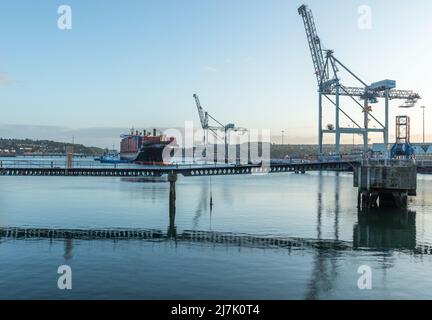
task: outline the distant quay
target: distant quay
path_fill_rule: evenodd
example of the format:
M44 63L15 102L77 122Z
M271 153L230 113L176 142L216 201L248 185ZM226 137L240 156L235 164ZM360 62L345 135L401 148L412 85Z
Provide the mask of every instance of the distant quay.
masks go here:
M0 157L3 158L7 158L26 157L64 157L68 155L65 153L12 153L14 154L8 153L0 153ZM94 155L92 154L74 153L74 157L91 157Z
M0 138L0 157L35 156L65 156L67 148L73 147L74 153L76 157L85 156L98 156L103 154L106 150L96 147L88 147L81 144L75 144L45 140L19 139L10 139Z

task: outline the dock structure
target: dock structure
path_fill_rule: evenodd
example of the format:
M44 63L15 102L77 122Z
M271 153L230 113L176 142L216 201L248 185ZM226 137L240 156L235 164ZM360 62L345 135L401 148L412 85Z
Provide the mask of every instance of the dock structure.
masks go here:
M408 200L408 196L415 196L417 187L417 167L414 162L408 161L386 161L370 162L366 161L354 170L354 187L358 187L358 207L363 210L373 208L384 208L386 207L407 208Z
M166 175L170 184L169 202L171 215L175 213L176 191L176 182L179 175L187 177L266 174L291 173L305 173L311 171L325 171L354 172L354 187L358 187L358 208L365 209L380 207L389 207L406 208L408 196L415 196L417 185L417 172L428 168L429 163L419 164L411 160L341 160L325 162L320 161L314 162L304 162L296 163L280 161L272 161L267 164L223 164L187 165L131 166L107 167L65 166L61 167L39 163L35 165L8 163L8 166L0 165L0 176L38 176L101 177L140 178L158 178Z
M256 164L244 165L178 165L130 167L125 166L119 167L71 167L29 166L5 166L0 167L0 175L7 176L80 176L103 177L154 177L173 174L182 175L187 177L198 176L227 175L254 174L279 173L290 172L299 173L299 172L327 170L332 171L345 171L352 172L354 167L358 165L358 161L335 161L329 162L282 163L271 163L267 165Z

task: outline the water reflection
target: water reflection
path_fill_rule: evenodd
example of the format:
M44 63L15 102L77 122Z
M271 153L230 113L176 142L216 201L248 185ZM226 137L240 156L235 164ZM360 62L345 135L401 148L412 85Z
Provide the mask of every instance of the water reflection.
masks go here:
M432 248L427 244L417 244L416 239L416 212L404 210L390 210L386 211L381 210L370 210L367 212L358 211L357 220L353 227L353 235L352 250L376 250L380 257L380 265L384 272L395 264L395 258L393 254L394 250L408 251L414 254L432 254ZM305 297L307 299L317 299L334 289L340 267L341 256L344 250L339 250L334 247L332 248L322 248L314 252L313 257L312 267ZM319 241L323 241L323 219L322 215L323 211L324 181L325 176L319 172L317 187L317 232L316 236ZM334 220L333 227L333 232L335 241L339 240L339 214L341 209L340 200L340 179L339 174L335 174L334 187L334 201L331 206L335 210L331 212Z
M200 195L198 199L199 199L197 207L195 211L195 214L193 218L193 228L196 229L198 228L199 222L203 212L207 212L208 205L209 199L209 195L210 191L209 187L210 181L210 179L208 183L206 180L203 180L201 191Z
M177 233L175 225L169 225L167 233L157 229L60 229L38 228L0 228L0 238L9 239L60 239L65 240L65 255L71 255L73 247L72 245L72 239L83 240L104 240L125 241L132 240L167 241L180 241L192 243L205 243L245 247L269 249L285 248L290 249L308 249L345 251L353 249L351 243L347 241L321 240L291 237L262 236L258 235L211 231L185 230Z
M307 286L306 299L311 300L318 299L321 293L330 291L333 287L338 274L338 258L340 250L323 249L321 250L317 250L313 257L313 265L310 278ZM322 241L322 222L323 200L323 173L319 172L318 180L317 201L317 239ZM339 194L340 192L340 180L339 173L335 173L335 177L334 216L334 223L333 227L334 231L334 236L336 243L339 239L339 222L340 200Z
M286 246L299 248L304 247L311 247L319 249L313 253L313 276L319 276L321 280L311 279L311 287L307 297L314 298L317 294L317 286L326 290L330 289L333 277L337 276L339 251L353 250L386 250L395 249L410 250L419 254L419 250L416 240L416 213L412 211L379 211L358 212L357 222L353 227L353 241L339 241L341 203L341 178L338 172L334 175L334 179L330 179L328 174L320 172L318 176L316 195L316 238L274 237L270 235L264 238L260 236L241 234L234 235L238 239L242 238L255 239L254 241L245 241L251 244L261 240L260 247L274 248L276 243L282 243L282 247ZM132 229L82 230L69 230L41 229L0 228L0 237L13 236L14 231L21 236L32 237L52 238L53 234L64 234L64 258L67 260L72 258L73 244L72 238L85 239L96 239L101 238L126 239L140 231ZM223 242L229 237L234 236L228 231L215 233L211 231L197 230L202 213L209 213L209 196L211 188L208 180L202 184L201 192L192 221L193 231L212 241L215 234ZM170 203L165 232L160 231L156 232L158 238L165 238L173 240L194 240L190 232L178 234L176 223L176 212L175 203ZM330 195L332 199L330 206L331 210L325 212L332 215L333 223L325 226L331 228L332 239L325 239L323 230L324 195ZM324 189L330 187L324 183L325 178L332 182L330 188L333 192L324 194ZM237 241L229 241L226 243L242 243L242 239ZM429 253L428 245L426 244L427 249L423 253ZM323 281L323 285L317 285L318 281ZM139 239L144 239L147 237L135 236ZM175 200L175 192L170 196ZM330 234L327 229L325 234Z
M322 176L323 174L320 170L319 175L318 185L317 198L317 239L321 239L321 232L322 220L323 200L323 178Z
M248 233L229 233L233 230L246 230L223 222L223 218L230 222L235 220L229 216L221 217L223 208L213 217L218 232L213 231L205 222L211 222L210 196L211 192L210 180L196 180L199 184L179 186L179 199L185 192L183 188L190 188L194 194L191 202L181 201L182 210L175 212L175 206L169 206L167 185L155 183L145 188L135 184L132 189L128 182L120 185L128 194L134 190L141 197L139 201L147 201L151 198L161 199L163 211L158 211L157 224L140 218L137 224L124 224L128 226L138 226L142 229L102 229L95 230L85 229L65 229L61 230L37 228L0 228L0 240L17 239L40 239L60 243L64 251L59 253L66 260L79 258L84 260L78 252L82 246L80 241L91 241L94 248L106 247L107 242L111 241L125 248L140 246L145 242L162 243L167 247L184 248L199 248L200 255L206 257L205 250L218 250L222 256L227 247L241 250L245 258L252 256L263 265L246 269L244 273L255 277L256 270L262 271L264 282L273 275L265 273L269 256L276 257L278 273L282 280L295 279L296 283L301 280L301 298L316 299L330 296L342 286L346 286L347 269L358 260L363 260L367 263L374 263L374 269L400 268L399 257L415 260L410 256L432 255L432 248L425 243L419 244L418 239L429 239L422 236L422 227L426 225L421 220L425 218L420 209L416 209L418 213L410 211L381 211L358 212L349 197L354 197L352 190L347 188L347 177L343 174L331 174L322 172L315 175L306 175L308 208L312 208L304 211L306 219L296 225L308 225L307 232L300 231L298 237L292 236L297 229L288 229L283 225L274 232L261 233L261 228L246 229ZM233 197L235 205L243 200L241 192L238 196L238 183L218 184L221 180L214 180L217 208L222 208L223 201ZM290 214L304 204L300 200L291 207L289 201L282 202L284 207L271 208L275 214L285 210ZM299 265L299 274L287 274ZM290 219L290 216L281 215L280 222ZM178 253L187 256L192 250L183 251ZM235 259L238 255L228 255L226 259ZM252 215L256 209L251 205L249 210ZM260 222L267 217L259 216L256 220ZM276 190L276 195L286 195ZM159 270L160 266L155 265L154 269ZM30 242L21 241L19 245ZM246 203L241 209L248 208ZM251 248L260 250L242 250ZM287 187L285 192L292 192Z
M335 209L334 218L334 236L337 241L339 238L339 224L340 204L340 181L341 181L339 172L335 172L335 200L334 205Z
M66 238L64 241L64 259L67 261L72 259L73 255L73 239L69 238Z
M416 248L416 212L404 210L405 211L391 210L384 211L382 210L374 210L376 211L362 212L358 212L358 222L354 225L353 238L354 248L364 248L384 250L395 249L403 249L412 250Z

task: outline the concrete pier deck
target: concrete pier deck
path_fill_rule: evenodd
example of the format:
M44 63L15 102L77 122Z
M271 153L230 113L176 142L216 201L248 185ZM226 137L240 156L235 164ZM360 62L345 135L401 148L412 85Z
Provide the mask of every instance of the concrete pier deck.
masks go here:
M354 187L358 187L358 207L364 209L380 207L389 207L406 208L408 196L415 196L417 187L417 167L415 163L410 161L389 161L371 162L365 161L360 166L355 169L354 176Z

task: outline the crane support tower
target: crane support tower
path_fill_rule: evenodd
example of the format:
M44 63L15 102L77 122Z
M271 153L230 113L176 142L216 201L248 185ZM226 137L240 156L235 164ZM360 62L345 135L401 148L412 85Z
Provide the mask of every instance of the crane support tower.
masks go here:
M384 80L369 84L364 81L334 56L334 51L330 50L323 50L320 38L318 36L312 12L305 4L298 8L298 13L302 17L309 47L317 80L318 88L318 153L322 155L323 139L323 134L335 134L335 151L338 156L340 153L340 140L341 134L358 134L363 136L364 153L368 152L368 147L369 133L375 132L382 133L387 157L389 153L389 101L395 99L400 99L405 101L403 107L413 107L417 101L421 98L419 94L409 90L400 90L396 89L396 81L392 80ZM329 101L335 108L335 124L333 128L323 129L323 100ZM352 115L344 111L341 105L341 100L342 96L354 101L359 108L359 113L364 123L358 123L354 120ZM385 109L384 124L374 116L370 104L378 103L379 99L384 99L385 105ZM346 86L341 83L339 75L339 69L345 72L360 86ZM340 117L342 113L353 125L349 127L344 128L340 126ZM370 128L369 121L374 120L378 126L377 128Z
M410 117L405 115L403 116L396 116L396 142L393 146L391 150L391 158L394 159L400 158L405 159L410 159L414 154L414 150L410 143Z

